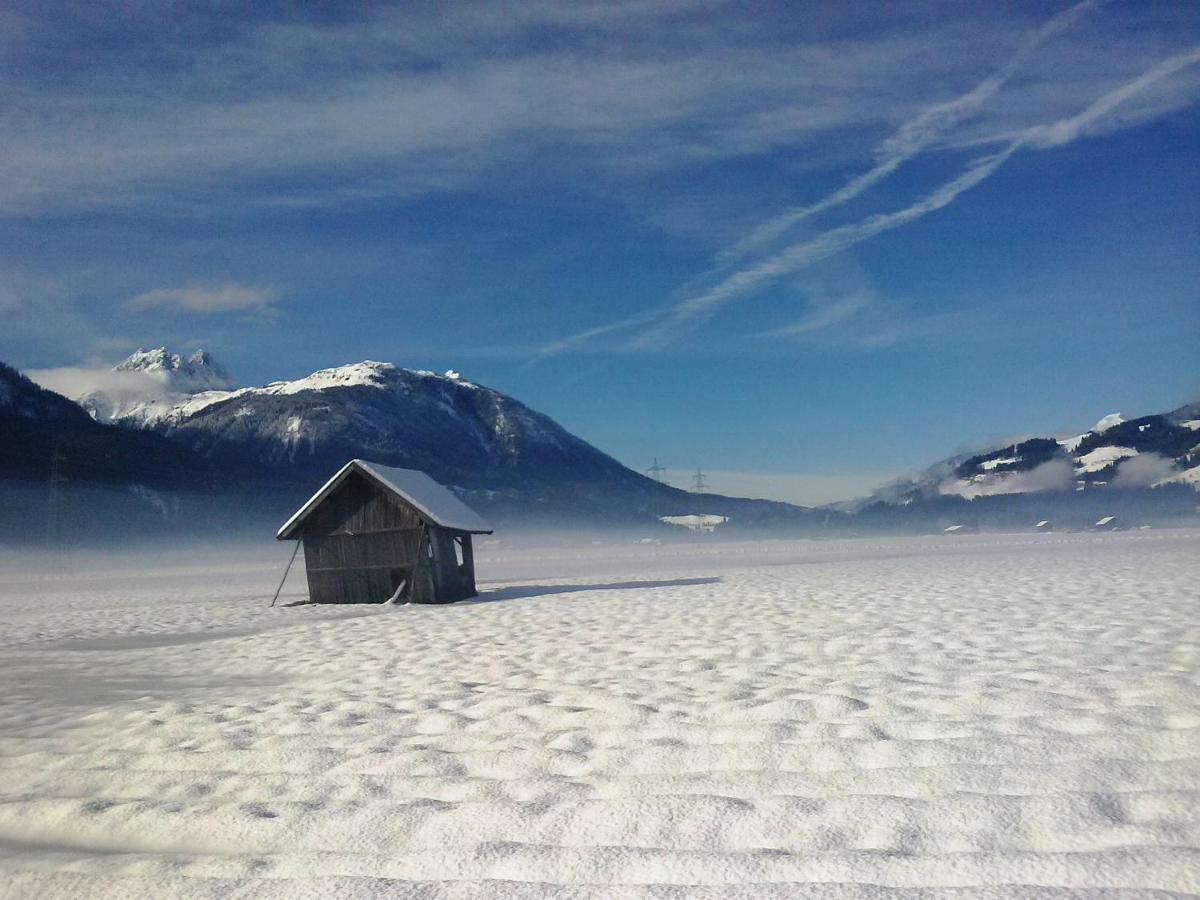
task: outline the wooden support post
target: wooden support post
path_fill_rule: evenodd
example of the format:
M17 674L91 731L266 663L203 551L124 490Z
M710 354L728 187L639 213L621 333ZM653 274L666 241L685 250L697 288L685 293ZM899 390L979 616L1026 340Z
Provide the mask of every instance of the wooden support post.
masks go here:
M269 607L274 607L284 585L286 578L295 559L303 539L298 539L296 543L291 556Z

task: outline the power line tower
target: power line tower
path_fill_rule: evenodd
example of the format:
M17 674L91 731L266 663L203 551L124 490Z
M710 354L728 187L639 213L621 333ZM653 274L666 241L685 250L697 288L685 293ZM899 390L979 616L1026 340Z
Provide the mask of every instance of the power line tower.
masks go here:
M705 476L701 469L697 468L696 472L692 478L694 492L700 494L705 493L707 488L707 481Z
M652 466L646 470L646 474L660 486L664 483L663 479L666 469L660 466L657 457L655 457ZM652 513L657 521L661 515L661 488L656 488L652 489L651 502Z
M50 459L50 469L48 483L47 506L47 543L54 551L58 551L61 540L61 499L59 485L67 480L61 471L61 467L66 458L62 450L60 441L56 435Z

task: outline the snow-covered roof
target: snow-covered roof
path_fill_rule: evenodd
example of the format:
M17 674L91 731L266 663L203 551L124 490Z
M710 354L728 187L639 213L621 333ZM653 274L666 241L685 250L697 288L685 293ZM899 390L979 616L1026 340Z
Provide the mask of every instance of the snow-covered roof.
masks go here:
M277 535L278 539L292 539L297 528L319 504L353 472L357 471L399 496L414 507L432 523L452 530L477 534L492 533L492 527L453 493L421 471L386 466L354 458L344 466L281 527Z
M1110 515L1101 518L1094 524L1097 526L1105 526L1111 523L1115 520L1115 516Z

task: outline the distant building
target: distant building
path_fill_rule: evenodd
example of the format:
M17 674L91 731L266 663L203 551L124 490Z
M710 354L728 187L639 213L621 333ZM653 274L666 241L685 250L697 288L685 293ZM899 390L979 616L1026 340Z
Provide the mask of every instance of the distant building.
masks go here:
M491 527L455 495L421 471L384 466L356 459L346 464L284 524L277 534L278 540L303 540L310 598L315 603L378 603L389 602L445 603L476 596L471 535L492 533Z
M1093 530L1102 531L1113 531L1119 528L1116 516L1111 515L1103 517L1093 524Z
M659 520L667 524L685 527L692 531L710 533L715 531L716 527L729 521L728 517L719 515L707 514L688 514L690 515L661 516Z
M1050 520L1041 520L1036 523L1034 527L1036 532L1048 532L1053 531Z
M952 525L943 530L944 534L953 536L958 535L978 533L978 526L964 523Z

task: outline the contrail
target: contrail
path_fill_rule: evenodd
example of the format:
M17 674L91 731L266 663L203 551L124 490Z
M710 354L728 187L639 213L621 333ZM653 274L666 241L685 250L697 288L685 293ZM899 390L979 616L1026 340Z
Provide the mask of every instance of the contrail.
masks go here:
M830 257L880 233L899 227L950 204L958 195L981 183L1007 161L1026 142L1023 136L1011 142L999 152L973 161L964 172L919 201L899 211L871 216L861 222L830 230L814 239L791 247L757 264L730 276L715 287L672 306L654 328L634 340L633 345L640 348L650 348L662 345L679 330L710 318L718 309L769 281Z
M1049 124L1028 129L1024 134L1027 143L1038 148L1050 148L1064 145L1073 141L1086 132L1091 124L1110 112L1127 99L1153 84L1190 66L1200 62L1200 44L1190 50L1170 57L1148 70L1136 79L1104 95L1074 116Z
M623 320L592 328L543 345L530 360L530 364L567 351L596 337L652 322L662 316L663 310L647 310Z
M953 202L959 195L985 181L1021 148L1048 148L1062 146L1079 138L1093 124L1128 99L1157 82L1200 62L1200 44L1161 62L1133 80L1101 96L1077 115L1023 130L996 153L973 160L961 174L903 210L871 216L861 222L832 229L729 276L715 286L671 306L653 310L564 338L544 348L541 356L563 351L599 335L621 331L650 321L656 325L630 342L630 348L643 349L661 346L681 330L711 317L722 307L746 295L770 281L795 272L879 234L914 221Z
M829 230L813 239L793 246L763 261L729 276L714 287L669 307L658 325L634 341L635 347L659 346L667 336L665 332L708 318L719 308L759 287L763 283L804 268L885 231L907 224L949 204L959 195L983 182L1023 147L1047 148L1061 146L1077 139L1092 124L1147 87L1200 61L1199 46L1166 59L1133 80L1103 95L1078 114L1052 123L1032 127L1020 133L997 153L974 160L962 174L941 186L926 197L900 211L872 216L858 223Z
M969 91L953 100L931 107L903 125L876 150L877 165L813 205L790 209L758 227L736 244L719 254L719 263L728 264L775 240L795 224L855 198L898 169L901 165L920 153L952 127L986 103L1015 75L1039 46L1070 25L1083 14L1097 5L1097 0L1083 0L1047 21L1021 45L1008 62Z

